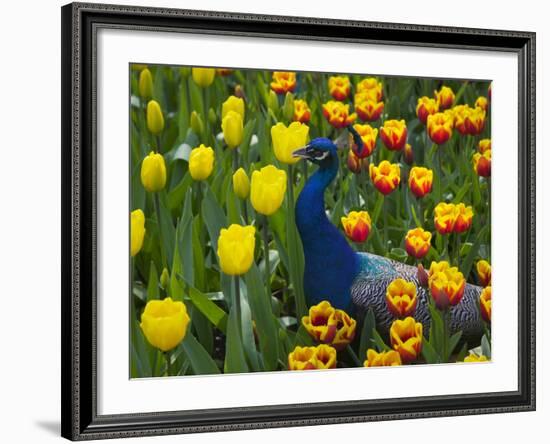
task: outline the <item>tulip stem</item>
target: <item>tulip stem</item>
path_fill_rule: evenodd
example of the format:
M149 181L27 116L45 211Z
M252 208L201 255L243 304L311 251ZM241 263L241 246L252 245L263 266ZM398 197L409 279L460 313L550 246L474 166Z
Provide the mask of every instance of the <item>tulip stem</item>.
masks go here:
M237 147L233 149L233 172L236 172L239 167L239 156L238 149Z
M449 353L448 347L449 347L449 319L448 313L449 315L449 309L442 310L443 326L442 355L442 359L444 363L448 361L449 357L448 355Z
M354 363L357 367L363 367L363 364L359 359L355 352L349 344L346 346L346 350L352 359Z
M163 267L168 269L167 261L164 242L162 231L160 204L158 193L154 191L153 198L157 219L160 249Z
M418 210L418 214L419 220L423 228L425 223L424 216L424 214L422 206L422 199L417 197Z
M441 151L439 147L438 146L435 154L436 156L436 162L437 174L438 178L437 183L438 187L437 192L439 202L441 202L442 196L442 177L441 156Z
M294 183L293 176L293 166L290 164L288 164L287 184L288 201L289 207L289 211L294 211L294 203L293 184Z
M235 275L234 278L234 285L235 297L234 301L235 307L234 306L236 316L238 333L239 337L243 336L242 335L241 320L241 311L240 290L239 275Z
M387 251L388 247L388 241L389 243L388 234L388 210L389 212L387 200L384 196L383 201L383 219L384 225L383 229L384 237L384 247Z
M304 178L304 182L308 180L308 166L307 162L302 162L303 174Z
M249 220L248 213L247 202L245 198L243 201L242 199L243 213L244 221L247 226L249 224Z
M171 357L169 352L164 352L163 354L166 361L166 376L171 376Z
M460 235L459 233L455 233L455 241L454 252L456 256L456 266L459 266L460 256Z
M270 280L271 276L270 271L269 245L268 232L268 217L264 215L264 221L262 229L263 241L264 244L265 268L266 287L268 298L272 297L271 296L271 285Z

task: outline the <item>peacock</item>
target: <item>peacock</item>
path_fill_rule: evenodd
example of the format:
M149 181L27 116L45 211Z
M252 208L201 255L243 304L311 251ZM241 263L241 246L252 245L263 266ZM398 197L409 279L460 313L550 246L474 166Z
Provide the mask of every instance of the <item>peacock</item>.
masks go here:
M295 151L293 155L315 163L319 168L307 181L297 200L295 208L295 220L302 243L305 261L304 276L304 290L309 306L314 305L326 299L335 307L360 315L369 309L373 309L378 329L386 335L394 318L386 307L385 295L387 286L397 277L414 282L417 288L418 303L414 317L417 321L422 323L425 333L429 332L430 318L428 306L429 290L419 284L417 268L388 258L368 253L354 251L342 233L327 218L324 201L324 192L337 175L339 164L337 141L322 137L312 140L308 145ZM451 309L450 326L451 333L462 329L462 338L470 344L478 344L485 328L478 309L481 288L467 283L462 301ZM362 143L359 136L350 128L356 143Z

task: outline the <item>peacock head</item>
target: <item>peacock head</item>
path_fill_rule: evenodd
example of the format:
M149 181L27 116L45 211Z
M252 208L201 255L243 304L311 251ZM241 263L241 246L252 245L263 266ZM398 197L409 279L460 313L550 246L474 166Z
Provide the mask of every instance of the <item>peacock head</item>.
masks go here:
M331 165L334 161L338 159L337 152L337 147L334 142L327 138L320 137L312 140L308 145L293 152L293 157L297 157L306 159L318 165L323 166Z

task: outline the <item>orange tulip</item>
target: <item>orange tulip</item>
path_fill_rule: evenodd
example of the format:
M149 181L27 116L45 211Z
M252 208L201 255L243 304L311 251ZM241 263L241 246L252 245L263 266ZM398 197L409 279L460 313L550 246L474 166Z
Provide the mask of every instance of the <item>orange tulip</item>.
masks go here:
M417 295L416 286L413 282L409 282L399 278L392 281L388 286L386 292L386 302L388 310L397 318L403 318L411 315L415 312L417 304Z
M436 144L440 145L448 141L452 135L452 133L454 122L454 118L452 112L448 111L437 113L427 116L427 128L428 134L431 140Z
M440 109L447 109L452 106L455 99L455 96L451 88L443 85L439 91L434 91L434 93Z
M354 102L355 110L361 120L370 122L378 120L384 110L384 102L373 99L369 92L364 92L355 94L355 98Z
M329 91L332 97L336 100L341 101L345 100L348 96L350 92L351 86L350 81L348 76L331 76L328 81L328 85Z
M432 236L431 233L421 228L416 228L408 231L405 238L405 249L410 256L417 259L421 259L426 256L430 249L431 245L431 240Z
M355 124L353 127L361 137L363 144L361 152L359 152L359 149L355 143L352 143L352 149L355 155L361 158L364 158L370 156L374 150L378 133L378 129L373 128L367 124L363 125L359 124Z
M409 175L408 184L411 191L417 198L422 198L427 194L431 192L433 183L433 171L427 168L423 167L416 167L411 168Z
M278 94L285 94L288 92L293 92L296 86L296 72L281 72L275 71L272 75L271 89Z
M479 176L484 177L491 177L491 149L487 150L482 153L484 154L478 153L474 153L472 160L473 160L474 169Z
M369 166L369 174L374 185L382 194L387 195L396 189L400 182L400 172L399 163L392 164L388 161L384 160L377 166L371 163Z
M413 361L421 354L423 335L423 328L422 323L416 322L414 318L408 317L403 320L395 320L390 327L390 338L392 347L400 354L403 363L408 363Z
M309 123L311 116L311 111L306 101L299 99L294 99L294 110L293 121L297 121L303 123Z
M352 211L346 216L341 218L341 222L347 237L354 242L359 243L365 242L371 230L371 220L368 211Z
M326 103L322 106L323 110L323 114L327 120L333 127L338 128L342 128L346 127L354 122L357 117L355 113L351 114L349 112L349 104L345 104L341 102L331 100Z
M486 286L482 291L480 297L480 310L482 318L488 323L492 322L491 321L491 303L492 305L491 299L492 293L491 286Z
M407 128L404 120L388 120L384 122L384 125L380 129L380 136L385 146L389 149L393 151L399 151L403 149L406 143L407 135Z
M429 97L424 96L419 98L417 102L416 111L417 116L420 121L424 124L426 124L428 116L437 113L439 109L439 104L436 99L429 98Z

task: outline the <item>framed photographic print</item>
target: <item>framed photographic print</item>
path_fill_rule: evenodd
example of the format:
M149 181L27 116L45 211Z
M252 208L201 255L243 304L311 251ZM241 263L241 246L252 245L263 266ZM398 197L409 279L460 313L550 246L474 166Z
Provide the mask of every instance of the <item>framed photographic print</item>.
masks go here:
M535 37L533 33L105 5L73 4L62 7L62 260L62 435L72 440L520 411L535 409Z

